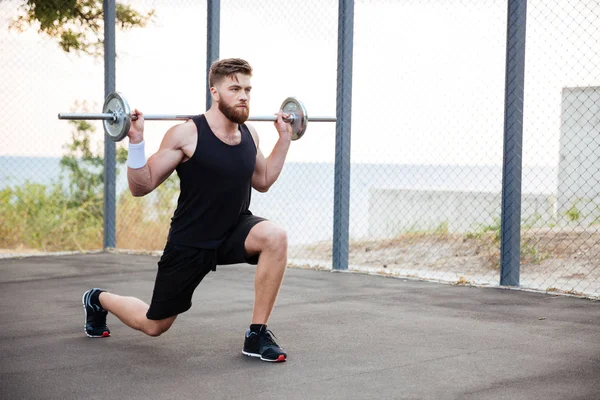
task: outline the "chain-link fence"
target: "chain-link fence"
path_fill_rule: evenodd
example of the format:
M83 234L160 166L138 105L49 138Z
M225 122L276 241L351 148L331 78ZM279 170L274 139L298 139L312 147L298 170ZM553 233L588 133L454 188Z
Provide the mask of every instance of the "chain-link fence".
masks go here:
M498 284L499 248L498 236L501 199L504 78L506 43L506 1L407 1L401 2L365 1L356 3L354 102L352 141L351 263L379 273L464 283Z
M524 192L535 193L543 209L535 213L533 204L523 204L523 213L529 217L523 219L521 253L521 285L538 289L600 295L600 219L598 191L600 175L600 74L598 67L600 60L600 4L596 1L528 1L523 154L523 164L536 167L524 170Z
M499 285L501 271L510 261L502 247L516 237L518 255L508 271L521 287L596 297L600 296L598 166L599 157L600 79L600 3L593 1L511 1L521 19L509 14L506 0L315 1L311 2L263 0L259 2L218 1L218 56L246 58L254 68L251 114L271 115L288 95L301 98L311 115L338 115L338 124L310 122L306 136L292 144L282 175L268 193L253 192L251 210L284 226L288 230L290 265L329 268L339 266L382 274L468 284ZM0 0L0 42L7 57L1 58L4 119L0 163L2 182L2 247L4 252L102 249L102 124L56 121L57 111L101 111L104 77L102 51L79 54L62 50L53 30L40 34L45 9L31 10L32 1ZM119 2L116 41L116 89L125 94L131 106L148 113L198 114L206 110L207 43L216 43L207 32L207 2L169 0ZM162 251L177 198L178 180L175 174L151 195L133 199L126 186L125 141L117 144L116 211L116 248ZM523 44L510 42L510 31L525 36L524 83L508 94L508 79L519 75L506 56ZM171 122L146 123L146 155L155 152ZM270 122L253 122L260 133L262 151L268 156L278 137ZM520 219L520 237L511 236L504 222L509 214ZM522 126L522 153L506 144L520 146L520 136L506 138L514 120ZM121 7L130 7L141 19L127 22ZM93 39L102 44L102 31L86 34ZM77 30L83 25L77 18L67 25ZM506 203L511 192L521 201ZM512 99L524 99L522 110Z

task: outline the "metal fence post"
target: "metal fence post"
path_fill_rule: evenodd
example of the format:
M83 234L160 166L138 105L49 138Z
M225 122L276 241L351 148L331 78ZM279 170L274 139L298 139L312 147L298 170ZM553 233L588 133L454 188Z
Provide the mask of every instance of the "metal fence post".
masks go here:
M212 101L208 79L211 64L219 58L220 30L220 0L207 0L207 34L206 81L206 107L207 111L211 107Z
M333 245L332 266L334 270L347 270L349 253L349 216L350 194L351 142L351 114L352 92L353 48L354 0L339 0L338 27L338 49L337 68L336 143L335 162L334 195Z
M105 135L104 142L104 231L103 248L116 248L116 143ZM115 34L116 4L115 0L106 0L103 2L104 22L104 48L105 98L111 93L115 91L116 83L116 61Z
M501 235L501 270L500 285L507 286L518 286L520 282L520 237L522 166L524 83L526 29L526 16L527 0L508 0L508 11L506 61L505 115L504 128L504 154L502 186Z

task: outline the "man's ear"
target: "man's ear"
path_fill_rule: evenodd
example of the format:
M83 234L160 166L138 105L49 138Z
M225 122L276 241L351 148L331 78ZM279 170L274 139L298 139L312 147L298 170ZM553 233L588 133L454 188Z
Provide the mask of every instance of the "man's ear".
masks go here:
M211 87L210 90L212 98L215 101L219 101L219 94L216 88L215 87Z

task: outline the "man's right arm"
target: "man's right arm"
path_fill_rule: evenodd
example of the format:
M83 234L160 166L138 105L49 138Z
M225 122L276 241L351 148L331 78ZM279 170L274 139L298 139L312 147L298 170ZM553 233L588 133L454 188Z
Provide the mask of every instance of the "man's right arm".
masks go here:
M184 123L170 128L165 135L157 152L151 156L143 166L138 166L144 161L131 162L130 159L134 159L136 155L131 153L141 151L141 158L144 158L143 153L143 133L141 142L135 143L131 143L139 141L140 135L130 134L130 154L128 161L128 169L127 174L129 186L132 195L136 197L146 195L156 188L170 176L177 166L184 158L183 144L186 137Z

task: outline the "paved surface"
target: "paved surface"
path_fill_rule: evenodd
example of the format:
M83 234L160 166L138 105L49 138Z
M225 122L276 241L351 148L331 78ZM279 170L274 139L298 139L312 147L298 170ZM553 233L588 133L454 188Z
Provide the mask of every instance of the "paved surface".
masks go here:
M438 399L600 399L600 302L502 289L463 287L347 273L289 269L270 326L290 356L286 363L272 364L242 356L241 349L252 306L254 268L246 265L225 266L208 275L195 294L192 310L180 316L173 327L161 337L151 338L128 328L110 315L111 339L89 339L83 333L82 291L95 285L149 301L158 257L102 253L84 255L50 256L0 260L0 399Z

